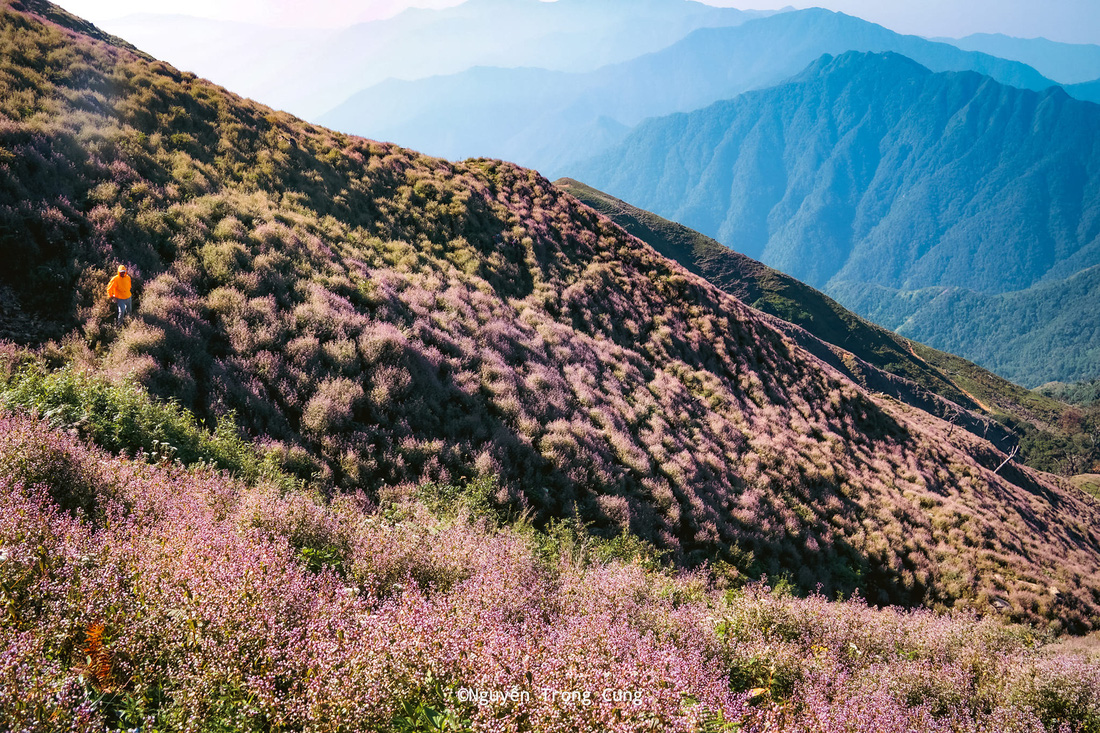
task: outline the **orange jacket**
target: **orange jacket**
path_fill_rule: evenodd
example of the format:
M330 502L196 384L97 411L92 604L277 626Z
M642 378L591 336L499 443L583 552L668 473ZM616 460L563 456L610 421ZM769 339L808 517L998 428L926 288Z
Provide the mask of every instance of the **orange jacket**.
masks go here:
M115 275L111 280L108 286L107 293L110 297L121 299L127 299L131 297L131 279L128 275L119 273Z

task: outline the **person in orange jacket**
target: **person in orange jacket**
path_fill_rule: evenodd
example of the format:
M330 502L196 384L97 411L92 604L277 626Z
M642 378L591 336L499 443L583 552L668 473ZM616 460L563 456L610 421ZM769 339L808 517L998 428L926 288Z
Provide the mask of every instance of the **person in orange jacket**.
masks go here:
M132 308L131 279L125 266L120 265L116 274L109 283L107 293L119 310L116 323L121 324L125 316L131 312Z

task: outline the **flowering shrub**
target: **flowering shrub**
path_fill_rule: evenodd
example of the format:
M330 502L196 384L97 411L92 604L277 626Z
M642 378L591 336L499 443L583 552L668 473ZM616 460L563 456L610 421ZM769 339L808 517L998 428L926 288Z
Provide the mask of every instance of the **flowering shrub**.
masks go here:
M873 608L860 599L831 603L819 594L802 599L755 583L737 591L717 591L707 573L678 574L621 561L575 563L566 552L548 564L522 532L461 513L438 518L413 499L374 509L348 496L333 502L264 484L246 485L203 466L153 465L107 455L30 418L1 415L2 455L28 455L23 473L0 475L0 728L14 730L301 730L414 730L661 731L1094 731L1100 698L1100 669L1094 652L1058 652L1046 635L988 618ZM54 500L66 480L50 455L27 452L41 442L68 456L69 468L89 476L100 522L82 510L64 512ZM321 562L304 548L331 548L338 562Z
M266 486L247 487L206 469L156 467L107 457L24 418L2 417L5 456L45 438L59 445L78 469L93 470L107 520L96 525L62 513L49 497L66 477L41 469L33 486L19 475L0 478L0 572L6 607L3 659L63 694L24 695L2 724L45 725L57 714L90 720L88 726L146 724L173 731L224 726L239 730L285 727L314 730L384 728L400 713L403 702L422 700L442 681L446 705L480 726L525 721L539 729L608 729L650 719L663 728L685 728L705 709L730 715L738 710L716 659L718 647L699 609L688 615L649 593L638 571L611 566L594 578L564 566L552 574L535 561L521 536L488 533L464 522L440 523L410 504L405 518L395 522L343 502L331 508L294 493L279 497ZM473 704L462 690L505 690L527 690L526 701L512 707ZM646 699L581 701L573 692L615 682ZM300 549L322 545L338 549L341 569L314 563ZM53 458L30 458L48 469Z
M176 404L155 400L133 383L114 384L101 376L71 367L50 372L34 359L18 364L27 355L16 352L8 356L0 355L0 362L12 365L0 372L0 405L35 412L46 417L54 427L74 431L113 452L144 455L154 462L177 460L187 464L206 462L231 471L243 478L287 481L270 464L266 464L255 448L238 434L234 417L231 413L220 419L212 432L200 425L193 415ZM74 491L81 482L73 480ZM48 450L44 445L35 450Z

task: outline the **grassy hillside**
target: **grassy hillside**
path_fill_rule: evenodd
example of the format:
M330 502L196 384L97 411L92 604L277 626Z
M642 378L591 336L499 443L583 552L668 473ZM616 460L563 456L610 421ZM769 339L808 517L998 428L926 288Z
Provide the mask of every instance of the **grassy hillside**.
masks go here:
M865 387L885 393L954 422L1005 447L1021 443L1021 460L1042 470L1074 474L1100 461L1100 449L1087 437L1092 433L1055 391L1036 392L1022 388L959 357L930 348L869 323L815 289L728 248L710 238L571 179L560 179L554 184L606 216L665 255L748 304L807 330L837 352L832 360L816 348L815 353ZM951 404L1000 420L1003 426L967 416ZM941 396L951 403L937 403L926 392ZM906 379L892 381L877 370Z
M233 413L274 468L336 491L363 492L371 501L411 494L419 484L497 481L492 503L503 515L528 515L538 527L572 516L602 537L642 538L680 565L725 562L740 577L787 574L797 589L863 594L873 602L994 610L1081 630L1100 625L1100 506L1066 484L1009 462L994 446L905 404L869 395L772 326L773 321L665 258L534 173L496 160L448 163L388 145L329 132L245 101L201 80L5 6L1 11L0 244L6 331L58 363L73 362L116 379L125 376L213 422ZM136 278L136 316L117 330L102 292L117 263L127 263Z

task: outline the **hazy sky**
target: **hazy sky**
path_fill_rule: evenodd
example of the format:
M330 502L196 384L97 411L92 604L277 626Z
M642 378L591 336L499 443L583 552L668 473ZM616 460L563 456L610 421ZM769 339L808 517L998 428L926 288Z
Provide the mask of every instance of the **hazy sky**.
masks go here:
M994 32L1021 37L1043 36L1058 41L1100 44L1100 0L705 0L708 4L743 8L826 7L879 23L899 32L928 36L962 36L978 32ZM337 27L360 21L390 16L411 5L422 7L442 7L459 4L459 0L244 0L88 0L60 0L61 6L95 23L134 13L174 13L214 18L290 26Z

